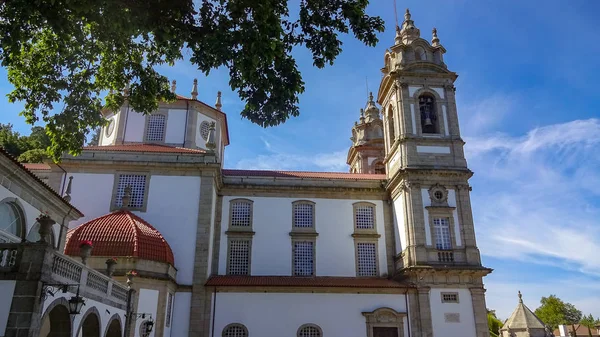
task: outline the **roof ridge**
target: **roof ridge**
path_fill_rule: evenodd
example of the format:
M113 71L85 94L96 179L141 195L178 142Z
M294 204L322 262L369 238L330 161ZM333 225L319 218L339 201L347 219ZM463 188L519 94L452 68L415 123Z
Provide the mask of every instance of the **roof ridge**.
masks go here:
M135 219L131 215L135 216L135 214L134 214L128 210L124 209L126 210L122 210L126 216L129 222L133 229L134 241L133 239L134 245L133 250L133 254L135 257L139 257L139 251L138 242L139 238L140 230L137 225L136 226Z
M321 174L325 173L334 174L360 175L369 176L385 176L385 174L360 173L343 172L335 171L310 171L288 170L274 170L252 169L234 169L224 168L223 171L240 171L261 172L265 172L288 173L316 173Z

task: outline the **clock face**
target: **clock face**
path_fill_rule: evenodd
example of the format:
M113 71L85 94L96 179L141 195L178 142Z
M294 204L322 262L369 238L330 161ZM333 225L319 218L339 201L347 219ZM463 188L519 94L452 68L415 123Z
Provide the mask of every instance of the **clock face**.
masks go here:
M106 128L105 133L107 137L111 136L114 130L115 124L114 118L113 120L112 118Z

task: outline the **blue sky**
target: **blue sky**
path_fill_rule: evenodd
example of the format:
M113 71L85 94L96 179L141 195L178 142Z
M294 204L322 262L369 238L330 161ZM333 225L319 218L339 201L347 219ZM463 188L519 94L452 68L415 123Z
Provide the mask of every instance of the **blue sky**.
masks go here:
M600 183L600 97L598 90L600 44L598 44L600 1L404 1L398 0L399 18L408 6L423 37L430 40L432 27L437 27L440 41L448 51L444 59L449 68L460 75L456 83L458 109L468 162L475 175L472 179L472 202L479 245L485 266L496 269L486 280L488 308L496 309L501 318L507 318L517 303L517 290L523 291L525 302L533 309L538 306L540 297L554 294L574 304L584 312L600 316ZM235 168L347 171L345 161L351 128L367 98L367 89L377 92L385 48L392 46L394 21L392 0L376 0L370 5L368 13L384 17L387 29L376 48L365 47L350 37L344 37L344 51L333 66L320 70L314 68L309 54L301 49L295 52L307 88L300 100L301 116L275 128L263 129L238 117L243 104L229 88L227 70L219 69L205 77L190 64L184 61L164 71L167 77L178 80L178 94L189 95L194 77L199 79L199 99L213 104L218 90L223 91L223 110L228 114L231 144L226 150L225 166ZM27 133L30 128L18 114L22 106L8 103L5 96L11 89L5 70L0 68L0 99L4 112L2 122L12 122L21 133Z

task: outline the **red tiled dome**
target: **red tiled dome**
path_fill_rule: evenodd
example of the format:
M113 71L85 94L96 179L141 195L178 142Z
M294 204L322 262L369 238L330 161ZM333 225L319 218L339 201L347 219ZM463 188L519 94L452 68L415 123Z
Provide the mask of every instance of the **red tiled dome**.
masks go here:
M80 256L80 243L89 239L93 244L92 256L122 257L131 257L174 264L174 259L172 251L169 245L160 233L146 221L127 210L119 210L89 221L69 231L66 236L65 255Z

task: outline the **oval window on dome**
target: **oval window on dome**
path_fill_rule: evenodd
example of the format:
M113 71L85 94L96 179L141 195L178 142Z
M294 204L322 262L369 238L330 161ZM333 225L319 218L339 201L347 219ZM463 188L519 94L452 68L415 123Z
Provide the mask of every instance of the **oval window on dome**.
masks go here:
M204 140L208 140L209 133L210 129L210 123L207 121L203 121L200 125L200 132L201 136Z

